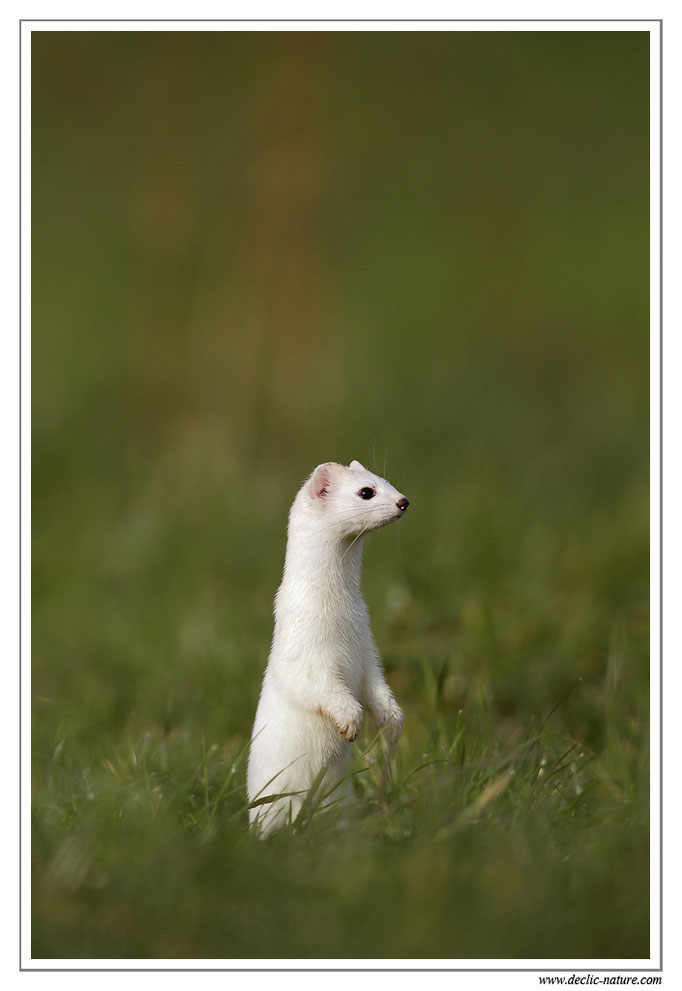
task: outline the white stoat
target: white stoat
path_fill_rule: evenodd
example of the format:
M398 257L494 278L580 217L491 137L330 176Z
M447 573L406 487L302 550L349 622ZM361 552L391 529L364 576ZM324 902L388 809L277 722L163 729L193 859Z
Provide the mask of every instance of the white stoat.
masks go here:
M249 818L265 836L296 817L308 791L323 768L327 768L318 794L332 802L350 795L349 781L341 782L348 769L351 742L357 738L366 709L379 727L385 726L389 745L394 748L402 731L402 713L384 677L379 655L370 628L368 609L361 593L361 571L364 534L402 517L409 501L386 480L371 473L355 460L348 467L332 462L319 465L298 492L289 514L288 537L283 578L275 599L275 630L252 733L247 780L249 803L277 794L297 793L252 807Z

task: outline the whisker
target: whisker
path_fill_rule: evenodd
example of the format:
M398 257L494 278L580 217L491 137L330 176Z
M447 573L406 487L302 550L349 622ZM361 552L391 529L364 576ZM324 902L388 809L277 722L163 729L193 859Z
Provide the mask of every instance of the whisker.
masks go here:
M341 561L343 561L346 555L350 550L356 541L366 533L369 527L365 526L353 539L342 555Z
M401 547L400 542L400 528L398 525L396 528L396 535L398 555L398 560L404 572L404 564L403 560Z

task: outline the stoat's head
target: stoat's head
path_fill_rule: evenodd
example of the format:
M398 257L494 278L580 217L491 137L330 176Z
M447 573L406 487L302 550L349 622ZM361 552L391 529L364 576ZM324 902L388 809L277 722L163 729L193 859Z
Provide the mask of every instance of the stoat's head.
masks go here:
M304 510L315 523L317 529L339 538L354 537L362 533L376 529L401 518L409 504L407 498L398 491L385 479L373 474L356 460L348 466L330 462L319 465L304 485L301 494Z

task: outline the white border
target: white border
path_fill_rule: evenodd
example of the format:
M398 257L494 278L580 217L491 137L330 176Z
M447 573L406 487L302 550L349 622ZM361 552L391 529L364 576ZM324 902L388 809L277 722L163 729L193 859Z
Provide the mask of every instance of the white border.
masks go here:
M36 30L56 32L131 31L205 32L210 31L250 32L293 31L300 32L337 31L460 32L510 32L514 31L533 32L567 31L624 32L658 30L658 21L648 19L621 21L578 19L569 21L515 20L465 20L455 21L447 19L389 21L380 19L311 19L301 20L291 18L267 20L223 20L213 19L201 20L183 19L164 21L149 19L118 21L81 20L75 21L54 20L24 21L22 27L25 32Z
M661 823L661 759L660 750L661 728L661 642L659 621L661 589L660 582L660 532L661 524L660 501L661 491L660 366L661 348L660 344L661 316L660 284L661 272L661 155L661 117L660 68L661 31L659 25L650 35L650 405L650 684L650 795L651 817L650 915L650 945L653 959L660 965L661 899L661 856L660 845Z
M514 971L569 972L605 970L611 972L651 970L660 966L659 953L660 801L658 740L660 732L658 659L660 655L658 608L660 601L659 565L660 435L659 340L660 310L658 289L660 276L659 225L660 182L659 119L660 25L655 21L583 21L442 21L376 22L340 20L329 22L242 21L238 23L217 20L195 21L41 21L22 24L22 295L22 501L24 509L22 524L23 557L22 590L22 771L23 775L22 816L24 839L22 847L22 968L33 970L162 970L201 970L328 969L386 970L393 968L464 971L474 969L482 975L505 970L507 982ZM650 31L651 39L651 409L651 618L652 680L651 684L652 750L652 849L651 900L652 956L649 961L621 959L444 960L428 961L402 960L177 960L56 960L30 959L30 850L27 828L30 821L29 757L30 751L30 520L28 509L30 502L30 44L30 33L34 31L94 31L147 30L190 31L224 30L247 31L295 30L502 31L603 31ZM477 984L478 973L468 973L466 983Z

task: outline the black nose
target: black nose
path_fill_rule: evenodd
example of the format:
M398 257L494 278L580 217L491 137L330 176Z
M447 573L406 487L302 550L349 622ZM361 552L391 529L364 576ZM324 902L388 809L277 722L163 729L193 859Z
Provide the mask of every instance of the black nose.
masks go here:
M409 501L405 497L401 497L397 502L398 508L402 511L406 510L409 505Z

